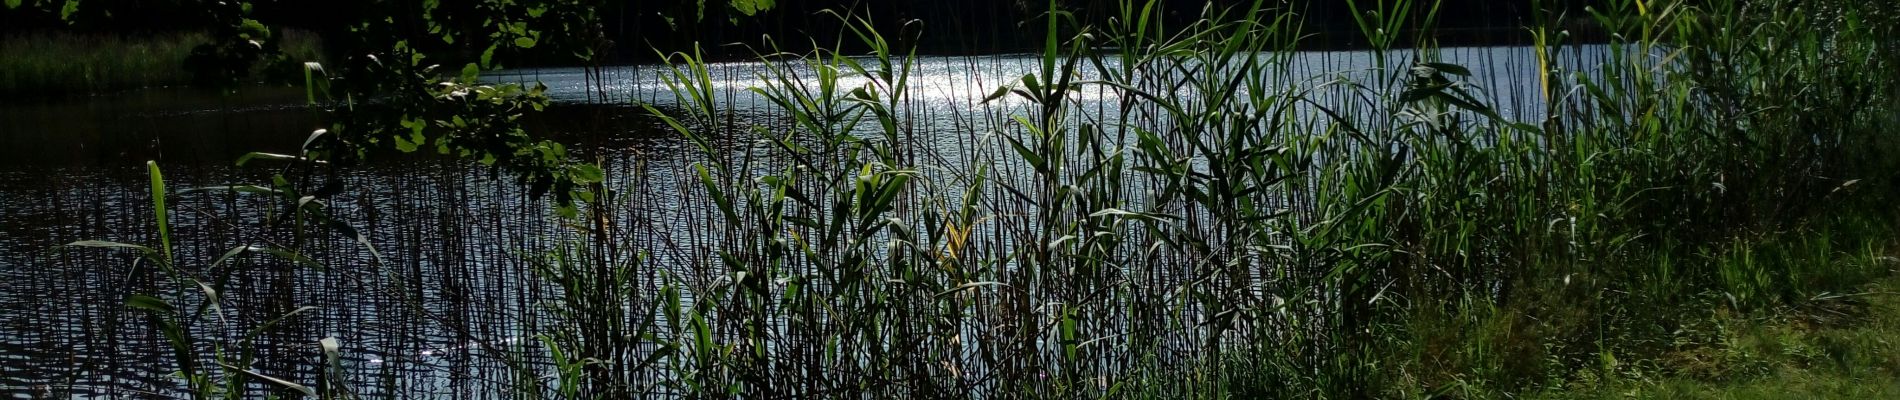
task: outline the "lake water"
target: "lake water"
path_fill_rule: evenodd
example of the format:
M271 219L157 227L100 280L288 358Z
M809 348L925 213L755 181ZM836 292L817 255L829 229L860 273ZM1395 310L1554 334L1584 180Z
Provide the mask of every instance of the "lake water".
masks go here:
M37 396L135 398L178 395L170 350L145 319L123 306L127 295L178 290L126 253L57 247L80 239L156 244L144 163L157 159L173 189L265 181L272 171L261 167L238 168L231 162L248 151L291 152L319 124L296 90L256 90L228 98L186 90L153 90L110 96L0 106L0 395L23 399ZM389 261L378 266L361 246L339 238L308 239L305 246L328 270L296 269L262 258L242 258L217 272L228 274L226 325L206 317L198 329L234 336L297 307L316 307L267 332L257 341L256 372L300 382L317 381L320 338L339 338L349 382L358 393L397 398L495 398L513 377L500 359L471 342L530 348L527 340L554 290L536 280L526 260L573 236L551 216L547 205L476 165L418 157L396 157L346 172L350 190L329 202L335 214L360 228ZM660 67L612 67L594 81L581 69L516 70L489 76L496 82L544 82L558 106L527 122L534 131L564 139L586 157L602 160L615 180L609 185L644 199L618 223L654 237L669 235L669 222L695 215L678 207L686 182L677 174L691 159L685 143L631 104L637 100L670 108L672 96L656 78ZM997 86L1037 69L1034 56L920 58L911 86L918 104L911 116L935 165L950 171L975 162L964 157L994 148L989 136L1007 124L995 116L1026 105L1010 100L983 102ZM176 256L185 265L203 265L236 245L293 243L280 224L267 223L272 210L259 200L218 191L171 195ZM1499 96L1501 112L1524 119L1539 111L1510 107L1537 90L1536 59L1529 48L1446 48L1440 58L1473 68L1472 82ZM777 124L761 100L744 89L759 85L763 63L714 65L722 105L742 118ZM1323 79L1365 77L1372 55L1366 52L1301 53L1292 59L1291 75ZM1075 97L1077 113L1098 113L1119 100L1107 91L1084 91ZM1584 47L1573 57L1590 60L1599 49Z

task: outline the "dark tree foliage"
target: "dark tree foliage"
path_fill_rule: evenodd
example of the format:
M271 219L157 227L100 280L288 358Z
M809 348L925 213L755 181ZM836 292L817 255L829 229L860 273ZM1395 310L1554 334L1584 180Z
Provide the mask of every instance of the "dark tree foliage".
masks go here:
M483 71L505 67L508 60L543 58L589 63L606 44L596 12L601 5L599 1L565 0L531 2L507 0L465 1L364 1L350 3L354 14L338 18L352 22L328 37L342 40L322 82L329 101L324 103L335 121L327 132L312 138L310 154L340 165L349 165L378 150L426 151L478 161L493 168L495 175L507 173L536 196L552 195L563 214L574 214L576 201L592 201L595 186L604 179L598 166L574 161L562 144L530 135L519 122L524 115L542 110L548 103L544 87L483 83L478 78Z
M57 29L124 34L166 30L196 30L211 33L211 41L195 49L186 63L201 84L234 88L260 59L282 56L274 39L281 27L297 26L319 30L332 45L329 65L307 64L305 79L311 91L311 107L331 121L329 128L312 133L300 155L265 157L296 161L277 182L274 193L307 193L318 199L345 190L332 172L380 151L427 151L479 161L516 179L536 196L551 195L564 214L574 214L576 202L592 200L594 187L604 179L598 166L572 161L561 144L530 136L519 122L523 116L547 106L543 87L481 83L480 73L507 65L507 60L544 59L559 62L590 62L607 43L597 13L606 2L589 0L382 1L296 2L203 0L199 1L5 0L8 29ZM288 204L306 204L310 199L285 197Z

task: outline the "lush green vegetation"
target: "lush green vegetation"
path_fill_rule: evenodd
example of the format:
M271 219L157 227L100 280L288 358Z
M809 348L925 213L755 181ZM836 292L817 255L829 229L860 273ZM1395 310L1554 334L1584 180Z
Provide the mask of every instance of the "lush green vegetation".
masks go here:
M1031 104L1026 113L970 116L968 140L991 148L966 154L941 154L917 145L906 85L911 64L878 33L901 30L865 21L846 21L874 52L864 59L820 51L774 72L756 92L776 104L786 124L758 126L724 117L705 66L689 53L675 54L671 84L688 110L660 114L702 151L695 201L712 206L692 223L689 271L622 283L660 290L588 289L613 301L566 301L568 308L622 318L569 318L565 357L603 362L579 365L586 386L607 394L645 386L718 396L846 392L888 397L1022 396L1063 398L1492 397L1685 372L1650 357L1673 350L1695 316L1825 304L1888 271L1893 174L1882 126L1894 119L1895 81L1881 70L1894 66L1892 9L1845 1L1671 2L1612 1L1594 10L1593 19L1619 35L1589 70L1565 70L1554 60L1568 49L1562 31L1535 27L1542 92L1508 99L1489 96L1463 82L1466 60L1440 59L1429 42L1396 43L1396 33L1434 20L1431 1L1356 2L1365 36L1381 50L1409 44L1426 50L1411 59L1380 51L1370 77L1296 77L1287 64L1301 37L1297 18L1264 4L1211 11L1186 28L1149 26L1152 2L1126 1L1120 18L1088 25L1051 6L1042 68L989 99ZM1117 112L1076 112L1072 94L1099 88L1119 94ZM585 332L621 329L666 350L649 357ZM1543 108L1545 120L1510 121L1493 108L1501 102ZM597 264L595 276L620 276L643 269L632 255ZM741 152L725 145L729 132L748 132L765 147ZM973 167L945 170L953 159Z
M1711 304L1712 313L1686 314L1685 328L1674 336L1675 348L1659 356L1631 360L1652 365L1636 368L1624 368L1622 374L1592 377L1591 381L1550 388L1532 398L1603 398L1607 397L1733 399L1828 398L1887 398L1900 394L1894 378L1900 377L1900 354L1893 344L1900 338L1900 321L1894 321L1900 302L1892 279L1886 279L1856 292L1745 315L1733 313Z
M12 96L48 96L103 93L144 88L187 85L193 82L194 74L185 67L195 48L211 42L210 35L199 32L179 32L134 36L47 31L0 38L0 94ZM323 60L322 40L311 33L285 29L277 40L282 56L258 62L252 67L253 77L267 82L284 83L301 82L302 62Z
M67 34L34 34L8 37L0 41L0 71L0 91L13 94L72 90L90 92L189 82L190 75L181 67L191 48L204 41L203 35L175 34L136 39L112 37L83 37Z
M1568 70L1555 60L1574 48L1552 24L1535 27L1539 92L1490 95L1466 82L1470 60L1443 59L1430 41L1399 43L1398 31L1430 28L1437 7L1418 0L1353 1L1365 38L1377 47L1372 73L1299 76L1289 64L1303 37L1299 17L1264 2L1207 12L1189 26L1156 26L1154 1L1128 0L1116 18L1087 22L1050 5L1040 67L985 100L1026 106L965 115L957 132L926 132L908 85L913 65L891 22L837 18L873 52L865 56L818 50L775 65L755 92L775 105L776 122L735 118L697 52L672 53L669 84L683 108L646 107L693 145L692 189L674 231L614 225L655 194L597 195L600 169L568 165L560 146L527 141L510 116L534 107L536 91L474 85L475 63L442 89L417 89L400 125L419 137L399 147L484 148L483 138L502 138L506 149L552 149L518 156L575 201L572 244L535 257L538 274L561 294L535 328L539 346L513 352L522 396L624 398L658 391L699 397L862 396L885 398L1290 398L1590 396L1621 393L1734 395L1785 390L1834 395L1892 379L1890 298L1879 285L1893 268L1895 177L1887 128L1900 120L1896 10L1885 4L1844 0L1768 0L1748 2L1607 1L1590 16L1617 36L1586 69ZM212 374L193 375L191 335L170 304L193 300L217 306L216 294L196 276L172 299L133 297L183 349L179 359L195 393L219 395ZM1116 94L1112 112L1080 108L1076 94L1100 90ZM925 145L923 134L959 137L974 150L955 152ZM1498 111L1500 104L1542 109L1540 120L1512 120ZM433 67L393 66L392 80L425 81ZM307 206L281 179L276 188L248 188ZM133 248L171 266L165 245ZM439 117L455 112L487 113L493 120ZM765 48L761 59L789 59Z

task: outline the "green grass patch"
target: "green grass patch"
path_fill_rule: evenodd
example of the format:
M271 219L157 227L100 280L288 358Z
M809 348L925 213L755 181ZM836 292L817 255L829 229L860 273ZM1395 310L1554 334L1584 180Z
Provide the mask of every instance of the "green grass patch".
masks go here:
M1900 398L1900 279L1886 278L1862 287L1860 292L1807 300L1769 312L1741 315L1724 312L1682 315L1699 321L1694 325L1705 332L1683 332L1678 336L1687 337L1677 348L1645 362L1656 367L1648 371L1629 370L1614 374L1584 374L1586 378L1535 397L1556 399L1617 397L1632 398L1720 399L1853 398Z
M1392 398L1659 398L1797 398L1890 397L1900 386L1892 384L1900 369L1900 281L1892 274L1899 265L1887 218L1872 215L1823 217L1790 231L1711 244L1697 252L1708 256L1679 261L1661 261L1659 254L1646 255L1647 264L1667 262L1685 270L1703 270L1716 277L1772 268L1785 280L1768 287L1801 292L1768 294L1773 300L1746 300L1733 285L1675 294L1615 289L1596 279L1573 276L1544 279L1522 300L1500 304L1479 299L1419 304L1403 322L1384 331L1389 344L1367 362L1388 367L1377 380Z

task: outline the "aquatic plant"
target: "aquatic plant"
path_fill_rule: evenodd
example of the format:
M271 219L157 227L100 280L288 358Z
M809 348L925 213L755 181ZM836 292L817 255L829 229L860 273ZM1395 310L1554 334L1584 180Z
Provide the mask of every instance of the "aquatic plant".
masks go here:
M1230 398L1504 397L1658 373L1651 359L1696 322L1675 316L1832 304L1855 286L1888 271L1894 184L1887 134L1896 103L1892 10L1843 0L1712 2L1612 0L1589 10L1610 43L1576 44L1550 11L1530 27L1532 63L1488 64L1435 45L1430 34L1439 3L1419 0L1350 1L1369 62L1327 53L1311 64L1298 53L1307 36L1299 8L1265 1L1184 11L1157 0L1123 0L1109 13L1077 13L1054 1L1033 25L1045 34L1027 72L952 110L918 97L918 55L901 46L928 29L828 12L851 43L791 55L769 41L756 48L761 73L739 88L699 51L662 52L672 101L639 104L685 144L677 172L641 162L620 171L572 162L558 144L529 137L513 118L547 102L536 89L478 84L481 62L445 79L420 61L396 66L400 124L341 140L475 157L486 147L516 149L529 183L569 196L548 247L522 254L541 284L516 293L536 300L519 325L532 339L509 344L461 329L453 334L512 370L511 394L519 397ZM279 178L266 192L301 222L302 183ZM160 303L138 298L164 332L189 324ZM398 293L424 283L423 272L379 271ZM740 98L760 100L770 113L738 115ZM1162 23L1175 10L1202 14L1186 26ZM659 178L688 190L651 194ZM344 157L369 146L319 148ZM466 287L444 307L466 307ZM310 154L263 158L308 163Z
M1891 66L1876 9L1842 2L1695 3L1618 1L1591 10L1614 38L1587 59L1563 59L1576 47L1549 24L1534 27L1537 91L1487 91L1425 36L1400 36L1415 23L1429 30L1437 3L1395 0L1352 3L1374 60L1370 71L1300 76L1289 60L1302 38L1297 10L1262 3L1205 10L1201 21L1177 28L1149 25L1166 4L1125 0L1114 19L1085 21L1053 2L1038 23L1047 34L1038 68L986 98L987 111L963 115L951 136L976 144L950 153L918 143L918 115L937 112L907 96L914 59L880 33L914 31L842 15L843 29L872 51L855 57L825 50L789 57L767 48L762 86L747 89L772 104L776 123L733 118L708 64L694 53L674 53L665 79L682 109L648 107L698 150L689 173L699 184L687 198L685 246L667 275L691 306L647 297L681 331L626 324L642 341L661 344L662 392L699 396L852 393L881 397L1359 397L1422 393L1514 392L1565 379L1577 370L1628 368L1611 360L1641 350L1657 311L1702 305L1691 297L1715 293L1739 311L1844 289L1880 271L1863 262L1837 263L1836 239L1878 248L1877 237L1841 234L1889 225L1890 215L1861 206L1890 195L1886 163L1874 157L1891 146L1873 123L1893 107L1893 81L1864 73ZM1749 237L1788 230L1814 231L1816 239L1755 247ZM1764 251L1808 261L1763 262L1740 255ZM1111 95L1109 104L1079 103L1083 93Z

